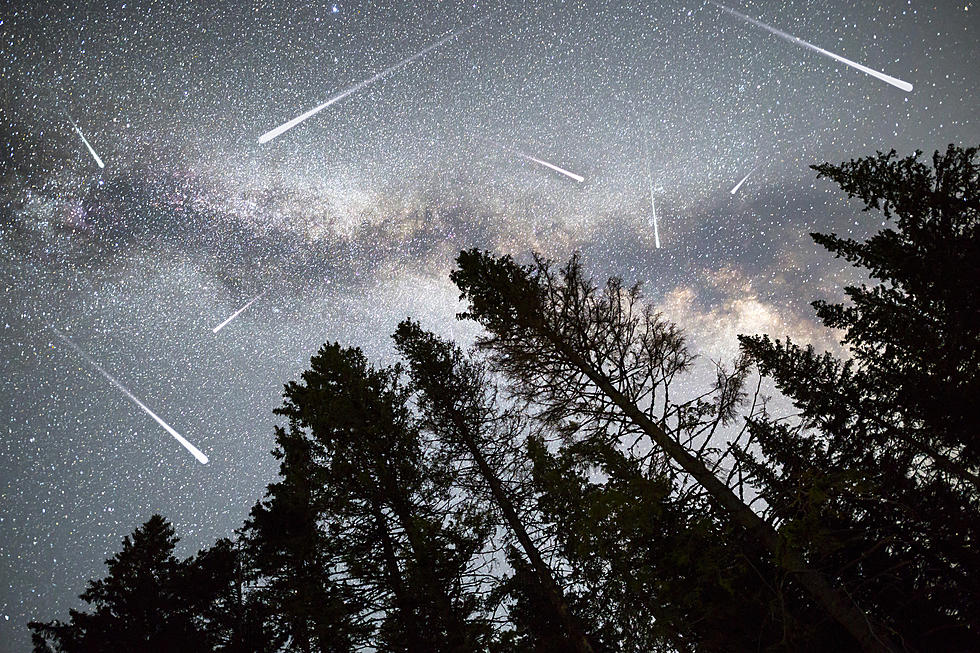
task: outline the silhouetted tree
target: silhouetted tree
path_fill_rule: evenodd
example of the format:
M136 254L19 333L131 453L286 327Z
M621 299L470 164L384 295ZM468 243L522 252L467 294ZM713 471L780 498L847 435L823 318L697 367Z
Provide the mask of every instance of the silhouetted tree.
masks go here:
M106 561L109 574L103 579L91 581L80 598L95 608L93 612L70 611L70 622L30 623L35 651L62 651L66 653L98 651L141 651L156 652L212 650L206 630L208 625L202 618L207 608L228 585L227 565L211 566L207 560L179 560L172 554L178 540L171 525L161 516L155 515L124 539L122 551ZM192 587L188 581L192 576L195 581Z
M224 538L209 548L201 551L189 562L176 591L179 596L190 600L195 619L206 637L202 642L206 650L224 653L271 653L280 650L279 641L270 625L272 619L269 607L256 595L248 565L240 543Z
M566 648L583 653L592 651L592 646L570 611L555 573L546 563L518 510L513 494L501 478L500 465L494 463L503 450L504 465L513 461L512 438L509 428L515 424L501 410L483 368L467 359L458 346L423 330L418 324L409 320L400 323L394 337L398 349L408 361L411 377L419 394L420 407L431 429L454 458L471 460L478 483L490 497L495 512L500 514L504 525L519 544L527 560L526 572L530 574L546 599L543 607L554 614L550 620L561 627L567 638Z
M343 566L327 524L330 506L323 472L314 461L315 443L306 438L294 423L289 430L276 428L277 449L272 453L281 460L280 481L269 485L265 500L254 506L242 532L242 539L250 557L250 568L255 581L257 598L271 616L273 630L278 633L277 641L288 651L348 651L363 642L370 629L366 622L365 607L342 575Z
M794 425L767 419L752 420L752 430L761 450L744 454L763 496L791 540L822 568L834 569L858 601L891 629L905 646L915 650L970 650L980 638L980 557L976 547L980 518L977 469L980 378L980 299L968 279L980 279L980 170L976 149L950 148L934 155L932 169L917 160L918 154L897 160L894 151L836 166L825 164L814 168L865 203L865 211L881 211L896 223L863 242L813 233L815 241L869 273L875 285L845 288L850 304L813 303L826 326L843 330L850 360L763 336L741 337L742 347L802 412Z
M588 591L582 592L583 613L591 618L602 632L607 651L660 651L825 650L835 648L837 631L820 627L820 613L814 613L791 588L774 589L786 579L784 574L744 552L756 550L742 530L719 518L704 497L680 492L670 476L645 474L643 461L606 443L587 441L573 443L554 455L541 441L532 443L531 450L542 512L554 522L561 553L572 569L570 577Z
M479 616L479 598L470 591L465 575L487 532L484 526L465 512L454 511L441 490L444 474L428 457L418 428L407 404L409 394L400 381L400 368L372 369L359 349L325 345L311 361L311 368L302 374L302 383L292 382L286 385L284 406L276 411L290 419L297 433L302 429L313 451L318 483L328 496L330 523L350 575L373 589L386 616L380 630L378 648L385 650L434 651L479 651L490 632L486 620Z
M624 288L618 279L611 280L601 292L584 275L577 257L557 274L546 261L536 257L533 266L521 266L508 256L499 257L472 249L461 253L451 277L470 306L462 316L479 322L488 332L477 343L491 353L494 365L514 381L515 393L542 407L543 414L552 418L583 419L595 429L613 425L613 437L622 445L626 436L644 440L665 463L674 465L705 494L722 517L745 531L756 548L766 553L767 559L782 569L865 650L878 651L893 648L884 629L874 624L846 591L835 584L834 579L808 563L802 551L759 514L717 474L704 454L704 445L690 449L692 434L712 433L735 416L745 372L742 368L719 384L714 405L701 401L671 415L682 426L676 434L667 433L664 424L672 410L656 393L662 389L662 379L674 376L684 368L677 339L668 336L671 328L642 303L638 287Z

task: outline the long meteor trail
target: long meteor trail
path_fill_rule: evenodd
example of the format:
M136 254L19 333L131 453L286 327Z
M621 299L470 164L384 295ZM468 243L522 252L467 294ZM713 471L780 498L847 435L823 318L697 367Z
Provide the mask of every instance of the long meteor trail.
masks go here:
M907 92L912 91L914 85L876 70L872 69L803 40L790 34L713 1L709 0L717 8L727 13L768 31L773 34L790 42L814 51L867 74Z
M730 195L735 195L748 178L755 172L756 168L753 168L750 172L743 177L730 191Z
M95 161L100 168L105 168L104 163L91 145L75 122L69 118L69 120L77 133Z
M514 152L518 155L528 160L548 168L572 179L580 183L584 182L584 177L578 175L560 167L538 158L518 152Z
M652 216L655 241L655 247L660 250L661 246L659 236L658 223L656 209L654 191L652 183L651 184L651 200Z
M295 118L267 132L259 137L258 142L263 145L335 103L409 64L452 39L463 34L482 22L482 20L461 30L455 31L417 53L400 61L369 78L354 85L336 94L323 103Z
M217 333L224 327L236 318L256 301L264 295L266 291L263 291L251 299L243 306L236 311L229 317L221 323L212 329L213 333Z
M172 436L202 464L208 464L208 457L165 422L88 355L57 329L52 327L57 336L88 364L96 370L129 399L145 412Z

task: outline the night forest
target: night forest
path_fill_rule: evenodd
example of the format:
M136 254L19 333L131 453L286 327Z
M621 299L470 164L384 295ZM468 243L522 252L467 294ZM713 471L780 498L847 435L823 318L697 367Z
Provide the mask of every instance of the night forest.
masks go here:
M718 363L714 381L691 397L680 391L699 358L686 344L683 324L669 324L627 279L592 279L578 257L554 263L530 252L515 258L477 250L461 251L451 276L465 307L459 317L482 327L474 348L463 348L407 318L392 335L401 362L376 367L354 343L325 343L299 379L285 383L274 452L281 470L238 531L186 560L174 556L179 533L159 514L137 527L80 596L87 606L62 620L30 622L35 651L407 652L818 651L967 651L980 649L980 293L980 161L977 148L950 147L929 157L881 153L845 163L815 165L814 172L866 207L855 219L885 226L864 243L830 234L811 234L817 246L863 272L867 283L844 288L842 304L813 297L816 315L843 343L837 354L772 335L742 334L738 360ZM773 408L780 397L792 411Z

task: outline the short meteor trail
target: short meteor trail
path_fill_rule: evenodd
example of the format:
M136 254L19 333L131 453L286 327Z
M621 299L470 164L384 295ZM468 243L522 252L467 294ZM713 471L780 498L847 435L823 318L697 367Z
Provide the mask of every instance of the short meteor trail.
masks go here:
M224 321L212 329L215 334L232 321L239 315L247 309L256 301L264 295L266 291L263 291L254 297Z
M748 178L755 172L756 168L754 168L747 174L731 189L730 194L735 195Z
M105 168L104 163L85 137L76 123L70 118L68 118L77 133L95 161L100 168Z
M657 249L661 249L661 245L659 237L658 223L656 209L654 193L653 186L651 182L651 202L653 225L654 229L655 245Z
M660 250L661 246L659 236L658 224L655 201L655 195L652 171L652 166L648 156L648 175L650 186L650 196L655 242L655 247Z
M580 183L584 182L584 177L571 172L548 162L529 155L518 152L514 152L524 158L531 161L546 167L570 178Z
M455 31L417 53L400 61L369 78L354 85L333 96L323 103L295 118L267 132L259 137L258 141L261 145L270 141L333 104L412 62L454 38L463 34L482 22L482 20L461 30Z
M912 91L914 85L850 60L792 35L711 0L708 0L717 8L727 13L768 31L788 41L819 53L846 65L852 67L902 90L908 92Z
M188 441L164 421L89 356L57 329L52 327L58 337L86 362L97 371L134 403L151 417L195 457L202 464L208 464L208 457Z

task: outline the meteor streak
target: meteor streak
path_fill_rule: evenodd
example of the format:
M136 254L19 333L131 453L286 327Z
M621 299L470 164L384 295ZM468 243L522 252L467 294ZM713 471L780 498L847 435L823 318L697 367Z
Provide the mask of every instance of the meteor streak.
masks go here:
M482 22L482 20L461 30L452 32L440 40L428 46L419 52L396 63L371 77L352 86L336 94L323 103L260 136L258 141L261 145L270 141L328 107L337 102L410 63L442 45L455 37L463 34Z
M912 84L888 75L882 72L872 69L805 41L788 33L754 19L746 15L717 3L712 0L708 0L717 8L729 14L748 22L788 41L819 53L846 65L852 67L902 90L908 92L913 90Z
M251 306L256 301L264 295L266 291L263 291L249 301L224 321L212 329L215 334L232 321L239 315Z
M655 247L660 250L661 246L659 237L658 224L656 210L654 186L652 172L652 165L648 156L648 175L650 186L650 196L655 242Z
M755 172L756 168L754 168L737 183L730 191L731 195L735 195L747 179Z
M653 225L654 229L655 245L657 249L661 249L661 245L659 237L658 225L653 186L651 182L651 202Z
M516 152L519 156L553 170L574 180L580 183L584 182L584 177L571 172L548 162L522 153Z
M104 168L105 167L103 162L85 137L76 123L71 118L70 117L69 120L77 133L95 161L100 168Z
M86 362L97 371L134 403L151 417L184 447L202 464L208 464L208 457L188 441L164 421L89 356L57 329L52 327L58 337Z
M484 138L478 139L520 157L548 168L572 179L580 183L584 182L584 177L571 172L541 159L528 155L497 142Z

